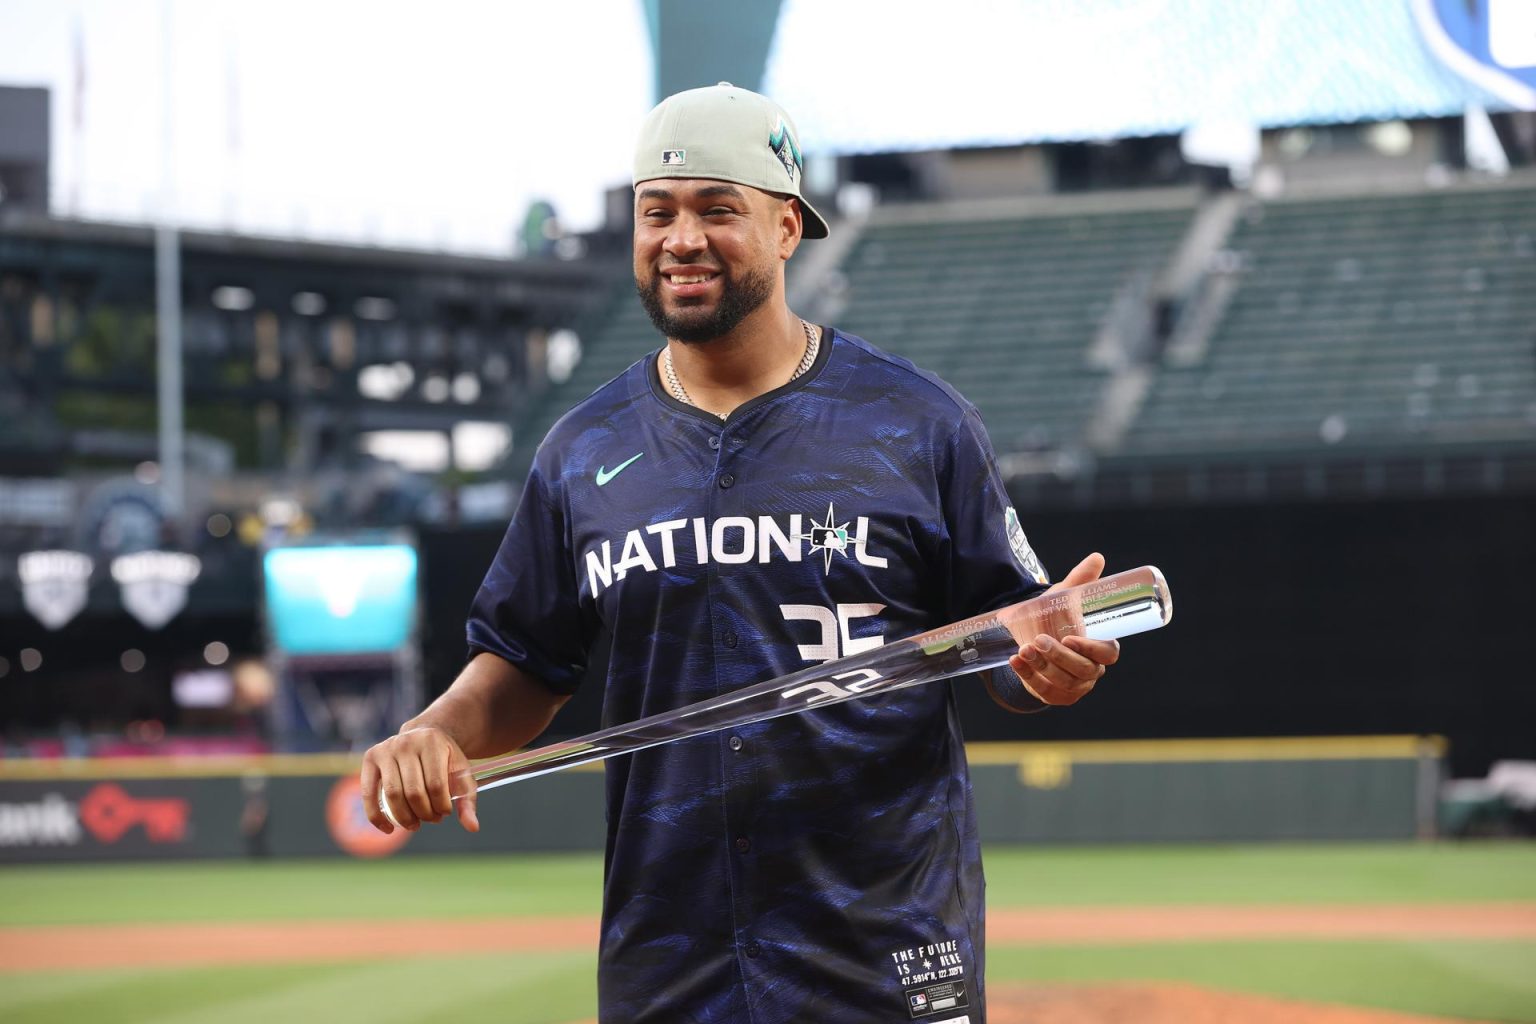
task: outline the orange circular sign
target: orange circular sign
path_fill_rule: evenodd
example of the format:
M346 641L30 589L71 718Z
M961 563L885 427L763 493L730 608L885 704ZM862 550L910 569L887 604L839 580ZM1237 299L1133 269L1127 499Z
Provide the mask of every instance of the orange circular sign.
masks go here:
M380 832L369 821L363 809L360 780L355 775L340 778L333 787L326 802L326 822L331 837L342 850L356 857L373 858L388 856L400 849L410 838L411 833L399 827L391 835Z

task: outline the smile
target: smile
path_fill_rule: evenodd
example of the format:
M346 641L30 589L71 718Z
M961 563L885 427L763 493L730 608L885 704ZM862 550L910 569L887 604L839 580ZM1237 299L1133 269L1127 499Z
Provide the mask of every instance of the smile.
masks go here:
M666 279L668 294L680 300L704 299L713 293L715 280L722 278L719 271L703 267L694 266L683 269L662 271L662 276Z

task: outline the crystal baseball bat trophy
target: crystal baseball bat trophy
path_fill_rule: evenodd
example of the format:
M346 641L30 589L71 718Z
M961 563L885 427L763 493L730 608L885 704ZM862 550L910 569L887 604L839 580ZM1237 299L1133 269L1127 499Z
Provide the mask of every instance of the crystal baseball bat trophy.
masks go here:
M482 790L724 729L740 726L1005 665L1024 643L1043 633L1058 639L1074 634L1102 640L1115 639L1158 628L1170 622L1173 607L1167 582L1157 567L1145 566L1081 585L1057 590L864 652L758 683L732 693L544 747L507 754L476 763L453 783L455 793Z

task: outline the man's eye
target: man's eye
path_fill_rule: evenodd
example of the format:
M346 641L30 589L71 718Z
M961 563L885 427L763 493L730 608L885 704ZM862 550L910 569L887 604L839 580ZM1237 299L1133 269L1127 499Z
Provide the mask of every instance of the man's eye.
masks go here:
M729 215L735 212L733 209L726 207L714 207L705 212L707 216L712 216Z

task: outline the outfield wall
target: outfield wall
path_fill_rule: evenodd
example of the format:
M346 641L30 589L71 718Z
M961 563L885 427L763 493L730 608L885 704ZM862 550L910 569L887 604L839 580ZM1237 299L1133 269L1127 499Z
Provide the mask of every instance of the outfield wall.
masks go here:
M473 836L452 825L385 837L369 826L361 811L354 756L288 756L255 758L14 761L0 763L0 863L263 857L379 856L479 852L598 851L604 849L603 780L600 767L576 769L501 789L484 800L481 832ZM972 744L969 749L983 840L995 843L1175 842L1281 840L1399 840L1432 836L1444 742L1438 737L1389 736L1287 739Z

